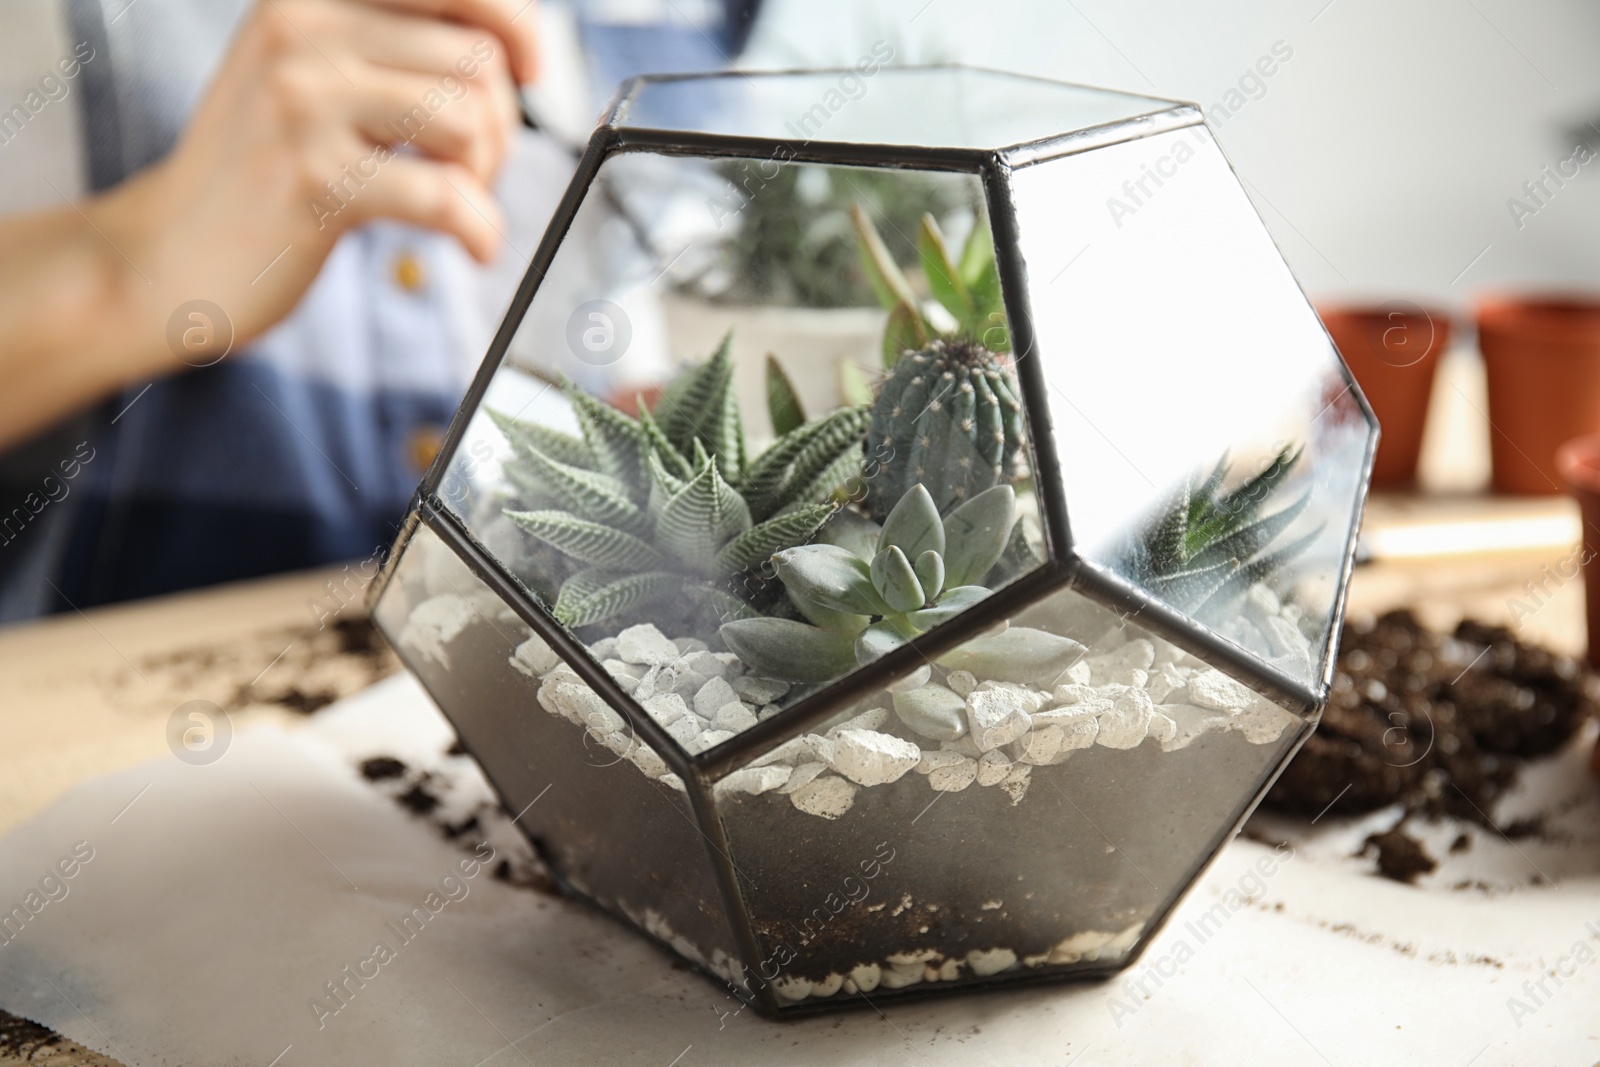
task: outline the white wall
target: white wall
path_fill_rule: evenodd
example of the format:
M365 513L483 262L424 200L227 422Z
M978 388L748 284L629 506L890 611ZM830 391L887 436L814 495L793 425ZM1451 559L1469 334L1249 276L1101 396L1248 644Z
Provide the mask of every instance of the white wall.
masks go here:
M1592 162L1519 228L1506 204L1524 182L1573 152L1567 127L1600 118L1600 5L1571 0L1226 0L984 0L770 0L744 66L851 63L877 38L888 39L904 63L947 59L1195 101L1210 109L1280 40L1294 52L1253 100L1217 126L1217 134L1296 274L1312 296L1402 295L1465 309L1472 294L1504 285L1600 285L1600 161Z

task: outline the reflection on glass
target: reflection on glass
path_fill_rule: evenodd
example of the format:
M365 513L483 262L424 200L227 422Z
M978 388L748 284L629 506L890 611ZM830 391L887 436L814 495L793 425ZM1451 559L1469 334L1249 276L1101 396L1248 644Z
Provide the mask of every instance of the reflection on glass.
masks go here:
M621 104L617 121L622 126L771 138L788 145L814 141L968 148L1000 148L1178 107L1172 102L995 71L942 68L894 68L895 48L880 40L865 50L853 68L779 75L754 72L656 80L639 85Z
M987 979L1102 970L1128 960L1307 724L1173 645L1076 593L1067 590L1012 620L1008 630L1048 634L1078 650L1065 670L1051 663L994 677L981 636L719 780L713 789L763 960L779 964L763 975L784 1007L865 994L874 1001L893 990L957 986Z
M735 217L710 204L727 233L680 276L668 270L612 286L614 301L598 296L606 272L594 272L594 288L543 287L451 466L441 497L642 706L691 754L702 752L956 615L1043 561L1043 539L1026 456L1026 429L990 231L974 179L964 176L794 165L750 195ZM587 200L574 227L603 232L646 174L651 199L666 198L671 178L688 204L700 209L709 178L726 183L748 164L626 155L600 174L619 194ZM997 639L994 659L1066 660L1068 643L1020 631ZM785 345L775 352L740 345L750 318L787 311ZM669 305L685 328L651 338L628 310ZM541 333L551 302L575 308L564 352ZM786 349L807 347L807 328L844 341L833 359L795 358ZM798 267L811 250L851 268L827 281ZM711 328L721 331L709 356L677 357ZM785 304L854 302L842 324L834 309ZM583 279L581 263L569 273L559 256L550 278ZM607 352L623 329L632 336L627 352ZM907 207L943 208L944 223L930 210L905 218Z
M1331 345L1209 133L1198 126L1025 168L1014 176L1014 196L1032 290L1030 297L1074 539L1079 551L1297 679L1314 684L1323 672L1337 587L1359 497L1361 463L1370 433Z

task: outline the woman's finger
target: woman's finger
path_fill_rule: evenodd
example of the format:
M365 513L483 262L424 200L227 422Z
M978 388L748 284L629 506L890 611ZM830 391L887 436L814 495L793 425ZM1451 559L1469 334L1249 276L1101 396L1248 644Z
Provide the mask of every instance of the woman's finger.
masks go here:
M408 222L455 236L477 260L487 263L493 260L502 242L503 216L489 191L473 174L459 165L409 156L384 148L374 161L376 174L347 202L355 223L384 218Z
M537 77L537 6L534 0L360 0L382 7L428 18L442 19L486 30L498 37L508 49L510 70L518 84L531 83Z

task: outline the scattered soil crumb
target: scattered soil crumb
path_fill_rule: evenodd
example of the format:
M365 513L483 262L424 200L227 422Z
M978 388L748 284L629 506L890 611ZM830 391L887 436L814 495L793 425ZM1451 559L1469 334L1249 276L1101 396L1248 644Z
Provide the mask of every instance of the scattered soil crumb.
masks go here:
M439 798L427 789L423 783L419 782L397 797L397 802L415 814L425 816L430 814L437 809L440 803Z
M1321 724L1267 795L1266 806L1298 814L1363 814L1399 801L1407 814L1457 818L1495 829L1488 813L1514 782L1525 761L1558 751L1600 706L1600 677L1571 658L1516 640L1511 631L1466 619L1450 635L1427 630L1407 611L1395 611L1369 621L1352 620L1344 629L1332 693Z
M1459 854L1469 851L1472 845L1472 839L1467 833L1462 832L1455 838L1450 846L1449 850L1451 854Z
M1416 877L1436 870L1437 863L1426 851L1421 842L1404 831L1399 825L1381 834L1369 835L1364 844L1360 855L1365 855L1375 848L1377 852L1378 873L1384 877L1408 884L1415 884Z
M363 761L360 765L360 772L367 781L379 781L399 777L405 774L407 767L405 763L393 757L387 756L374 756Z

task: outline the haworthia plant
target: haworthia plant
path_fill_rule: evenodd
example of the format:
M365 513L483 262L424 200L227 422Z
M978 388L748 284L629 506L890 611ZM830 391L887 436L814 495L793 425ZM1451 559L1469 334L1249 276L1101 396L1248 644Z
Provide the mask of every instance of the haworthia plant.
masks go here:
M874 660L983 600L991 591L980 583L1003 554L1018 516L1014 491L1008 486L995 486L965 503L941 520L931 494L919 484L902 497L880 527L856 516L829 529L830 543L803 545L776 553L772 559L791 600L809 622L767 617L729 621L720 629L724 641L755 673L800 682L826 682ZM1015 627L968 643L948 655L985 678L1027 681L1062 670L1082 648L1076 642L1037 630Z
M553 609L558 620L575 627L621 616L681 593L728 618L751 613L749 591L760 583L732 580L779 552L809 541L837 509L839 490L858 474L867 416L863 409L844 409L790 429L761 454L747 459L744 430L732 387L732 358L726 338L712 358L677 379L654 411L641 402L637 419L568 385L565 390L581 432L581 438L489 412L514 449L505 471L524 505L505 512L523 530L582 566L559 590Z
M1264 516L1268 503L1277 500L1302 456L1302 449L1285 447L1258 473L1229 491L1222 488L1231 467L1225 454L1206 477L1184 479L1165 506L1131 538L1118 563L1118 570L1164 601L1203 620L1219 618L1254 584L1276 582L1321 534L1321 526L1285 544L1280 539L1310 503L1310 489L1292 503Z

